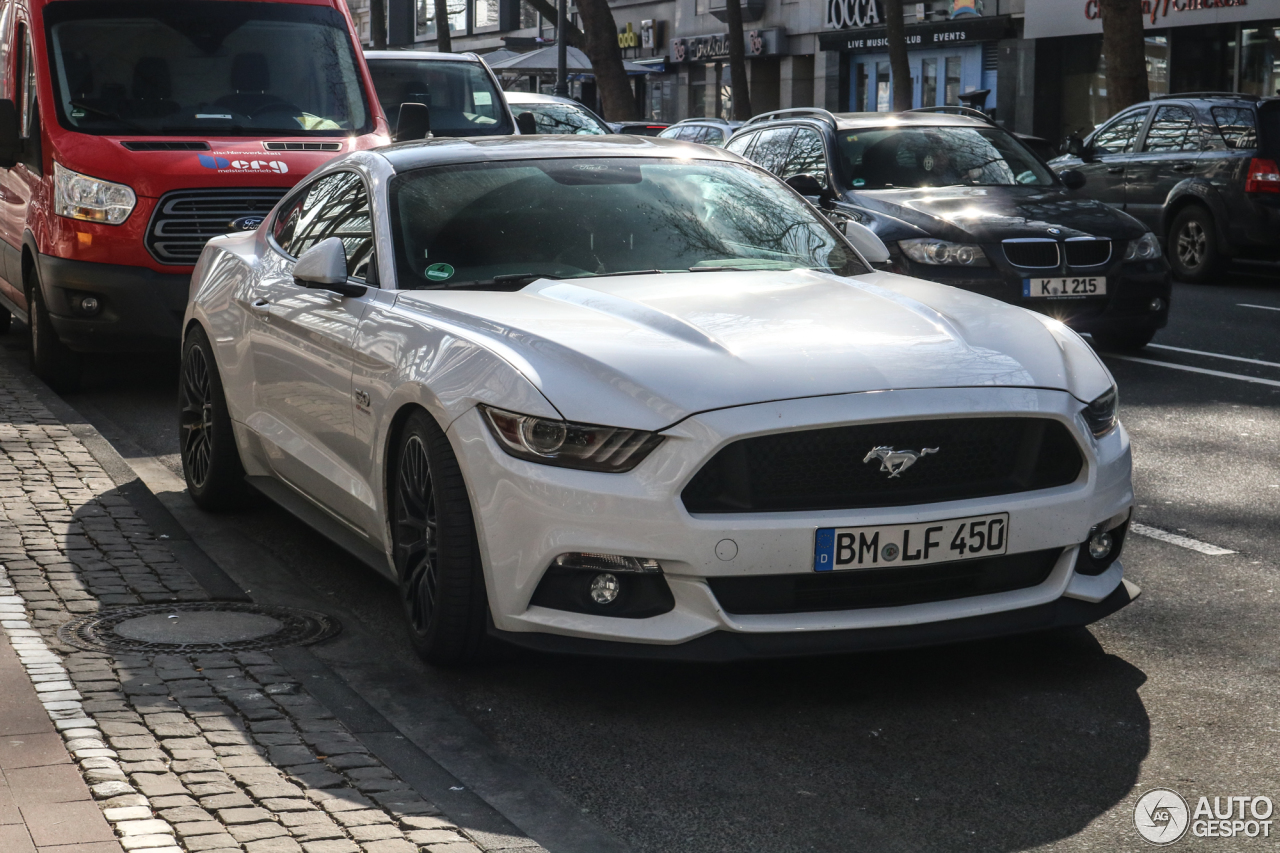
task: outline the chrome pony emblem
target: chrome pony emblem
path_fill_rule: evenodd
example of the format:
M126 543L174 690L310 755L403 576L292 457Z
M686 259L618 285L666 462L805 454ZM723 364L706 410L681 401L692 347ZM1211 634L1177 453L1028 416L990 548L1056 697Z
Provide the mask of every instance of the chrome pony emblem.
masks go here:
M863 460L864 464L878 458L881 463L880 471L889 473L891 478L896 478L904 471L916 463L921 457L938 452L940 448L923 448L919 451L909 450L896 450L890 446L877 446L870 451Z

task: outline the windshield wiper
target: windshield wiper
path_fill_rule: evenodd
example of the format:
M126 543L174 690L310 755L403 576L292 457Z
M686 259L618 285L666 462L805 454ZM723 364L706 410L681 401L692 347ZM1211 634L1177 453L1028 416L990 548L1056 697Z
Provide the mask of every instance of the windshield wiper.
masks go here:
M590 273L584 276L573 276L573 278L600 277L615 277L640 275L664 274L668 271L656 269L650 269L646 270L637 270L613 272L595 273Z
M69 102L72 107L94 113L114 120L131 128L140 133L148 135L159 135L164 132L149 128L122 117L118 114L73 100Z

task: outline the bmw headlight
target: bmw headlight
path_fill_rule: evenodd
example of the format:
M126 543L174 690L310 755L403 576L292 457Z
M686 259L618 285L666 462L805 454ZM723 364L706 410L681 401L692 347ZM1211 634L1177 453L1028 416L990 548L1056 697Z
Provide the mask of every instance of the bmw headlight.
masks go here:
M1126 249L1123 259L1125 261L1139 261L1152 260L1160 256L1161 250L1158 240L1153 232L1146 232L1139 240L1130 241Z
M952 265L978 267L989 266L989 260L980 246L972 244L964 244L929 238L916 238L899 241L899 247L906 256L918 263L933 265Z
M54 161L54 209L58 215L74 219L116 225L124 223L136 205L136 195L129 186L93 178L66 168Z
M532 462L578 469L616 473L630 471L661 443L663 437L651 432L606 426L582 424L518 414L481 405L482 413L495 438L509 455Z
M1118 423L1118 388L1113 385L1109 390L1087 405L1082 414L1094 436L1100 438L1115 428Z

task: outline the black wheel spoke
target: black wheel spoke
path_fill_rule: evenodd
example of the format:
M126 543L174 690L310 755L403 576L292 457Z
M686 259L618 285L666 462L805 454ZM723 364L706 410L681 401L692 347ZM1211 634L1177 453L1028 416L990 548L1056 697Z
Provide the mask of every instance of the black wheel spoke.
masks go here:
M180 398L181 454L191 483L198 488L205 485L212 469L214 448L212 443L213 403L212 387L209 368L204 352L198 345L188 350L183 364L180 386Z
M410 435L401 450L396 478L396 488L394 512L394 550L404 601L413 629L421 635L429 629L436 605L438 576L437 522L429 463L425 447L419 435Z

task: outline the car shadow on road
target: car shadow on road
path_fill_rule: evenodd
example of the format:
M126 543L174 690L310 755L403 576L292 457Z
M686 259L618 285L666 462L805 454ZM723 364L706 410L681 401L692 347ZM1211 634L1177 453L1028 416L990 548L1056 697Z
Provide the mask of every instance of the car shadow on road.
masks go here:
M1087 629L908 652L716 666L628 663L521 655L518 660L457 676L482 712L472 714L491 737L534 765L638 850L1021 851L1070 837L1130 795L1149 747L1149 719L1137 691L1146 679L1142 671L1103 650Z

